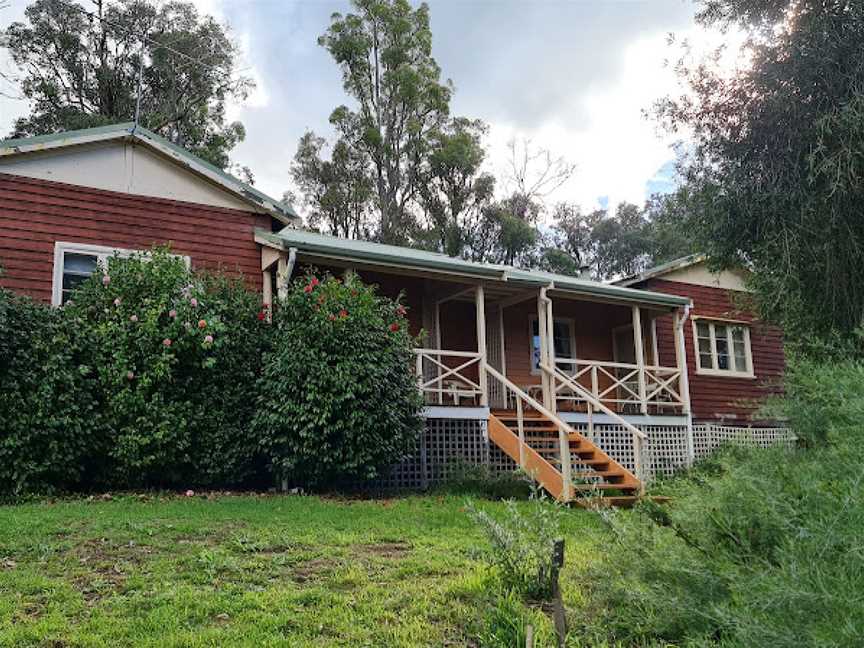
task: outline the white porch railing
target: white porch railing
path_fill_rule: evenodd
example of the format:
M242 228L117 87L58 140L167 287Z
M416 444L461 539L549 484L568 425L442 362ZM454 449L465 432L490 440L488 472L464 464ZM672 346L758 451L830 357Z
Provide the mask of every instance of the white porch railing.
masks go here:
M584 394L569 387L570 380L577 383L596 400L603 401L622 413L633 414L642 412L669 413L684 411L686 407L681 394L680 383L681 373L679 368L575 359L555 358L556 369L568 377L569 381L557 381L554 388L554 395L558 403L589 404Z
M479 368L482 354L478 352L415 348L415 373L420 391L425 395L427 404L449 405L478 404L482 401L483 390L477 379L471 377L469 373L476 372L479 377Z
M557 394L562 386L566 386L574 395L587 403L589 412L588 431L588 438L593 440L594 436L593 425L591 414L596 411L606 414L630 433L632 441L635 475L644 484L645 476L643 460L645 443L648 437L641 430L623 418L619 414L609 407L599 398L595 396L571 376L556 367L551 367L541 363L540 368L549 376L553 390Z

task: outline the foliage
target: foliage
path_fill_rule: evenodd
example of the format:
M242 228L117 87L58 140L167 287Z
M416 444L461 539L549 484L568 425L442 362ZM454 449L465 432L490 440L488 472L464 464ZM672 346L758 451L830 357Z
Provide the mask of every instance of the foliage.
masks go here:
M470 516L484 532L493 547L486 557L497 569L504 586L522 596L537 600L547 600L552 591L552 562L554 542L561 537L561 511L557 504L551 502L536 489L532 494L528 509L518 507L514 500L507 500L504 513L500 518L490 515L487 511L469 503L467 507Z
M92 373L79 346L64 323L61 312L0 288L0 493L18 495L49 489L64 489L91 481L99 466L93 455L104 448L105 441Z
M556 644L554 635L550 630L550 624L546 622L541 611L526 607L517 593L511 590L493 599L487 606L485 612L485 626L479 634L478 639L480 648L509 648L526 646L528 625L533 628L534 646L552 646Z
M355 152L371 161L371 174L374 178L377 204L381 217L379 238L386 243L404 242L413 225L410 205L416 194L421 175L420 166L429 146L429 135L442 126L448 115L452 86L440 82L440 69L431 53L432 36L430 28L428 7L423 3L415 10L407 0L352 0L356 13L333 15L330 27L318 42L326 48L342 71L344 90L356 104L356 109L343 105L336 108L330 118L341 139Z
M237 49L224 28L210 16L200 16L191 2L174 1L157 5L147 0L96 0L94 11L67 0L37 0L25 10L27 23L15 22L6 31L12 60L21 69L20 90L32 106L30 115L17 119L12 136L23 137L129 121L135 116L139 71L144 56L141 78L141 124L221 168L228 166L228 152L246 135L240 122L226 123L226 101L244 99L253 85L250 79L235 72Z
M602 280L612 279L637 273L655 265L691 254L698 251L695 240L691 237L687 225L687 195L684 189L673 194L652 196L642 207L626 202L620 203L614 213L604 208L585 213L576 205L565 203L557 204L553 215L554 224L542 256L541 266L551 271L578 275L582 266L588 267L595 278Z
M248 433L254 399L247 393L255 379L267 333L256 296L237 281L222 277L198 278L188 269L185 261L160 248L150 253L110 259L105 274L91 276L77 291L62 312L65 325L84 352L94 380L103 422L111 434L106 456L109 483L128 485L180 485L240 483L251 473L257 446Z
M454 118L447 121L444 126L431 132L429 139L429 150L418 187L419 202L429 222L429 236L432 248L454 257L461 256L470 250L475 250L482 238L490 236L484 226L484 210L494 197L495 180L492 175L481 170L485 157L482 138L489 128L481 121L462 118Z
M301 137L291 170L292 176L302 195L309 225L314 228L323 229L327 234L354 239L370 239L376 227L371 211L374 192L374 183L369 171L369 159L363 151L353 147L342 138L334 146L329 160L323 159L322 152L327 142L310 131Z
M864 287L859 279L864 269L864 231L861 145L864 140L864 61L858 54L864 45L864 4L855 0L828 2L798 2L791 0L705 0L697 19L707 29L737 29L746 36L738 56L741 63L732 74L722 60L730 54L721 50L707 60L693 60L686 50L677 67L684 87L682 95L661 101L656 112L669 130L687 129L694 141L693 154L682 170L693 199L693 223L709 255L718 266L746 265L753 270L753 281L764 315L781 323L791 337L830 337L834 331L848 337L860 326L864 303Z
M274 349L266 356L258 392L258 409L253 427L276 475L291 483L315 486L376 478L382 469L410 453L421 430L421 397L411 371L415 341L408 329L406 310L401 304L376 295L374 288L363 284L355 274L347 274L344 281L328 276L320 280L313 275L297 279L275 313Z
M532 480L525 475L516 471L508 472L493 471L488 466L462 462L455 462L448 465L447 476L440 490L446 493L468 495L493 500L508 499L527 500L532 492Z
M860 414L864 397L864 372L851 362L845 366L801 365L792 372L788 411L795 432L812 440L809 448L729 449L688 474L659 487L675 497L673 507L646 505L634 516L612 512L606 517L615 543L601 562L583 576L591 584L585 616L590 630L630 645L651 644L749 646L858 645L864 636L864 609L857 593L861 574L861 558L857 540L864 531L864 508L860 495L864 449ZM814 434L814 422L806 407L813 406L828 433Z

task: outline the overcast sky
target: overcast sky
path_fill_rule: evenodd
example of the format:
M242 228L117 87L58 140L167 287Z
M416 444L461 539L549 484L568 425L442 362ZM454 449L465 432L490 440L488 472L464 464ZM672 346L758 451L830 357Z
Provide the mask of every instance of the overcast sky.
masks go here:
M675 54L666 42L669 32L683 38L693 33L693 5L687 0L430 0L434 57L457 88L451 106L453 114L484 119L489 125L489 169L502 174L506 167L506 142L525 138L577 164L576 175L549 200L572 200L587 208L623 200L641 202L650 193L672 187L672 140L659 137L655 124L643 117L642 110L675 87L673 75L663 62ZM277 197L290 186L289 167L299 137L307 128L329 136L328 116L334 107L346 101L339 72L328 53L317 44L317 38L327 27L331 13L349 11L349 2L340 0L196 0L196 5L230 25L259 88L243 106L232 107L232 115L245 123L248 138L231 154L234 160L252 168L258 188ZM1 100L0 105L0 134L7 133L13 120L28 109L23 102ZM27 0L5 0L10 6L0 10L0 28L21 19Z

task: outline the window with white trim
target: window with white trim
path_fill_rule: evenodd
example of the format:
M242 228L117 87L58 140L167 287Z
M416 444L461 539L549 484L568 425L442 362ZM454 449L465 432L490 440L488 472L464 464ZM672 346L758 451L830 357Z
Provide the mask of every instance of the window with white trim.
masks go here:
M562 318L553 318L553 342L556 361L562 359L576 359L574 324L573 320ZM531 349L531 373L539 373L540 349L540 341L538 319L534 317L531 321L531 333L530 337ZM573 367L571 363L562 363L560 368L566 372L572 373Z
M136 253L149 254L145 251L86 244L57 242L55 244L52 293L52 305L62 305L68 301L73 290L97 270L103 272L107 267L108 259L115 255L121 258L126 258ZM178 256L189 266L191 262L189 256Z
M53 278L52 303L56 305L62 305L68 301L73 290L96 271L103 271L107 266L107 259L115 254L122 257L126 257L132 254L133 250L115 248L86 244L55 242L55 248Z
M753 376L753 368L750 341L750 330L747 325L719 320L696 318L694 322L694 332L696 344L697 371L702 374Z

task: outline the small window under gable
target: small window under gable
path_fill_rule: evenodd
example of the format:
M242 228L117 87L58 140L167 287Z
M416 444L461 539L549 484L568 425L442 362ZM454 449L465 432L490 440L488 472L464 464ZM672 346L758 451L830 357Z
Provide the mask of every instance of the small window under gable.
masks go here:
M694 334L696 354L697 372L701 374L746 377L754 377L750 340L750 327L743 323L701 318L694 318Z

